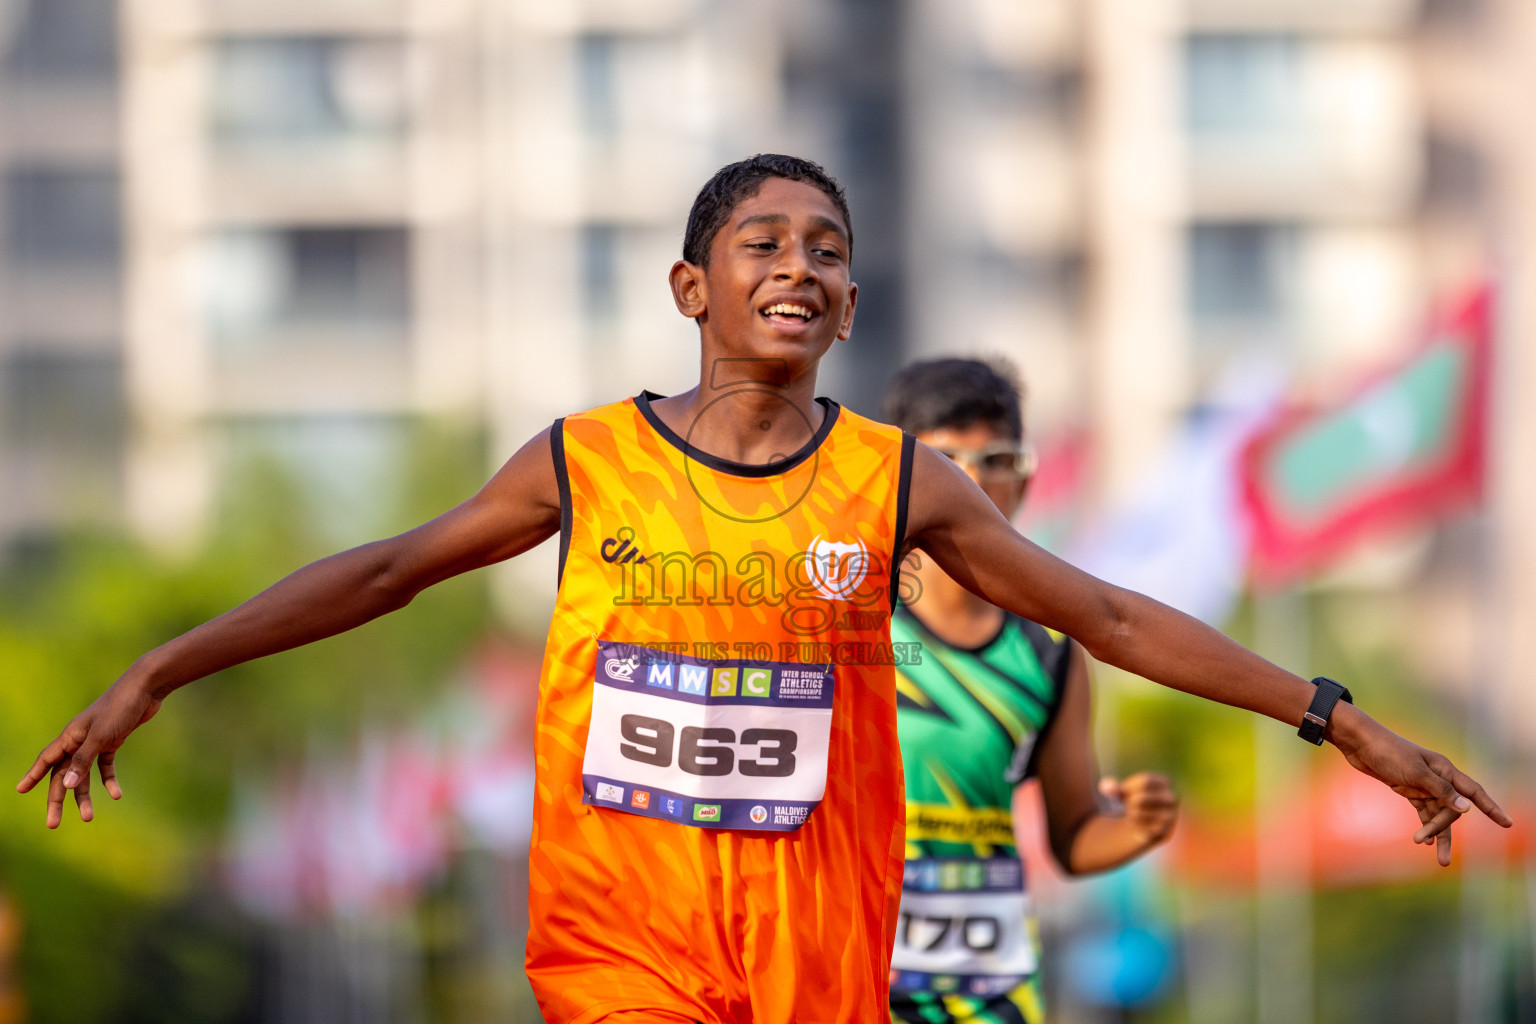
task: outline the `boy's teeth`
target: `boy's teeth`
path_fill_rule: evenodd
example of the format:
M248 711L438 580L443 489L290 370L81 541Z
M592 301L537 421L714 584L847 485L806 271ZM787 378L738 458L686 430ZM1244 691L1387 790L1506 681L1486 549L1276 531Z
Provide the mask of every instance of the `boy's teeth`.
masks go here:
M808 319L812 316L812 311L806 307L781 303L772 306L765 310L767 315L782 314L793 315Z

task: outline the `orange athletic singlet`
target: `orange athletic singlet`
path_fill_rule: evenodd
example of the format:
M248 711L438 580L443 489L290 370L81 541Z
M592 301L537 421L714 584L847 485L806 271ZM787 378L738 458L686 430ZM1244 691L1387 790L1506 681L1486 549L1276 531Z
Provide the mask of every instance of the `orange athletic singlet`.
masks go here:
M897 431L820 400L824 420L803 449L765 467L730 463L694 449L655 416L647 394L557 422L552 438L562 497L561 582L544 660L535 748L538 776L532 849L527 972L549 1022L581 1024L624 1010L660 1010L708 1023L809 1024L886 1020L891 947L903 874L904 798L896 731L893 664L910 653L890 647L891 569L903 530L912 444Z

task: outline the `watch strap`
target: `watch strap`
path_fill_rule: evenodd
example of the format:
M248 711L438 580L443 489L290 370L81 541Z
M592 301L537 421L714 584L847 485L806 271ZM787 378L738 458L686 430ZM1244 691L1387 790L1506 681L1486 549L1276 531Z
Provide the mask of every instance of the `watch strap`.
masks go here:
M1353 704L1352 697L1347 688L1333 679L1326 677L1317 677L1311 680L1316 689L1313 699L1303 718L1298 734L1303 739L1316 745L1322 745L1331 713L1340 700Z

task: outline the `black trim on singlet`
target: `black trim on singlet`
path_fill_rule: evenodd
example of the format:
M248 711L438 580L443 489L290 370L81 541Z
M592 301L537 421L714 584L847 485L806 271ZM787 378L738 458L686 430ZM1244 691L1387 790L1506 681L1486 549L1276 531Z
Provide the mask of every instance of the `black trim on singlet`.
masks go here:
M981 655L1005 635L1010 619L1017 618L1006 613L1003 628L983 646L975 648L960 647L940 638L915 615L910 606L902 605L899 611L924 638L923 647L973 656L985 670L1015 686L1036 703L1043 705L1029 690L1007 673L986 661ZM940 665L951 680L971 697L977 711L991 722L1006 743L1016 744L1015 734L985 702L976 697L969 687L948 666ZM936 704L931 708L922 708L914 702L909 703L927 713L941 713L946 720L954 720Z
M931 705L923 705L914 700L906 694L898 690L896 698L897 708L909 710L916 713L927 715L952 724L954 723L954 718L947 710L935 703Z
M1036 776L1040 751L1057 720L1064 700L1069 680L1072 651L1072 640L1064 636L1059 642L1053 639L1045 628L1034 622L1020 618L1019 621L1038 658L1055 683L1054 701L1049 707L1046 720L1036 735L1021 780ZM1049 662L1046 655L1048 651L1054 654Z
M560 537L557 585L562 579L571 540L573 517L570 484L565 458L563 432L564 417L555 420L550 430L550 441L560 503Z
M918 615L912 606L903 604L902 612L916 622L919 627L940 645L954 651L978 657L1002 639L1007 630L1011 618L1010 613L1003 611L1001 622L996 630L984 641L975 645L962 645L942 637ZM1037 647L1035 656L1039 657L1039 651Z
M731 475L750 478L762 478L781 474L795 468L814 455L833 428L840 415L841 405L830 399L822 397L814 399L824 410L823 422L808 442L793 454L784 459L764 464L739 463L713 455L691 444L664 423L651 406L651 402L666 397L647 390L635 397L635 404L649 424L662 438L689 458L713 470ZM731 394L747 391L759 391L782 399L781 393L765 388L748 388L732 389Z
M916 441L915 436L904 431L902 435L897 492L897 497L892 554L892 565L890 581L889 608L893 614L898 604L901 567L904 563L904 552L910 492L911 474Z

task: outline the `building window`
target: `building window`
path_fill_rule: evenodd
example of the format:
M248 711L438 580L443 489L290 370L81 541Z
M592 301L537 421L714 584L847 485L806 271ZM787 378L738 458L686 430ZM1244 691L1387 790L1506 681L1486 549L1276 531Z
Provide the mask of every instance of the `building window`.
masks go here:
M25 345L7 358L4 365L4 423L6 435L14 445L31 451L62 453L73 457L98 455L109 460L116 459L125 421L121 358L115 354L50 351L39 345Z
M591 139L601 142L610 142L617 136L619 128L619 111L615 66L618 44L612 35L599 33L584 35L578 38L576 58L578 110L581 126Z
M1259 223L1209 223L1192 225L1188 238L1189 298L1191 318L1196 324L1278 321L1286 317L1292 308L1295 288L1298 230L1293 224Z
M4 39L4 66L9 73L25 79L69 78L107 80L115 78L117 71L117 4L111 0L13 0L0 8L0 39Z
M6 249L10 259L20 264L87 266L94 269L115 267L119 261L121 239L118 174L109 169L48 167L15 167L5 173L3 190Z
M1490 194L1491 172L1484 154L1473 142L1432 132L1424 140L1425 152L1421 199L1425 209L1444 212L1453 211L1465 212L1477 210Z
M285 334L352 334L364 339L382 337L403 338L411 315L410 237L404 228L306 228L227 229L212 238L205 260L205 292L213 335L226 343Z
M1186 38L1184 52L1186 122L1193 135L1255 134L1281 132L1297 128L1303 120L1302 45L1298 37L1282 34L1195 34Z
M364 40L317 37L274 37L226 40L217 46L212 94L212 117L215 137L224 145L323 142L399 136L406 122L409 96L404 44L396 40Z
M597 325L605 324L616 316L620 307L619 284L619 230L615 225L598 223L582 226L580 247L582 293L581 300L588 319Z

